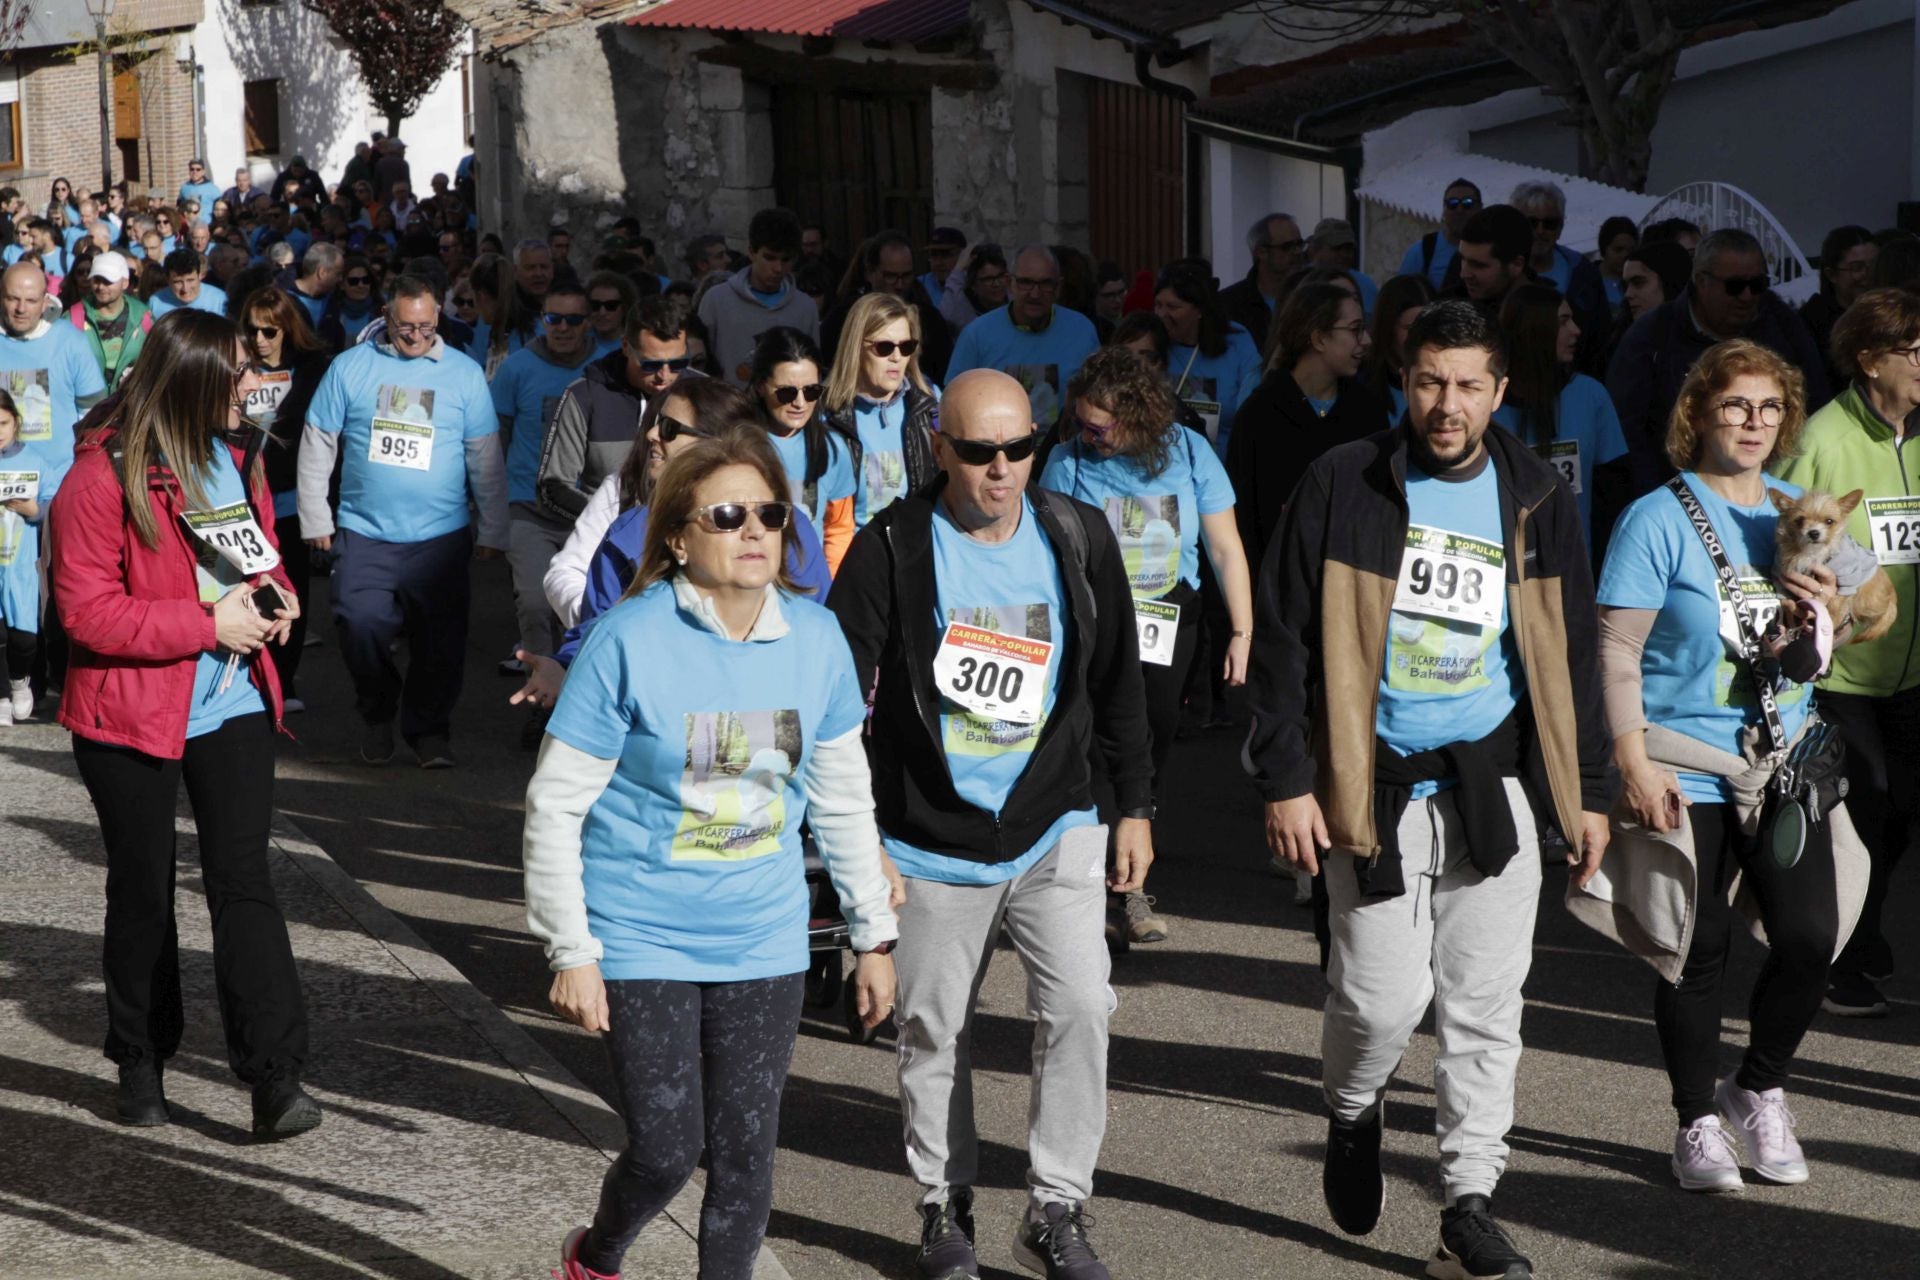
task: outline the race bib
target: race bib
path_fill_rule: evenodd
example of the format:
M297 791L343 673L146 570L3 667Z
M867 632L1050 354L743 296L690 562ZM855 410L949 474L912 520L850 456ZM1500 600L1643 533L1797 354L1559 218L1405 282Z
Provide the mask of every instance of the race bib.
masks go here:
M1760 576L1749 571L1738 574L1739 586L1746 598L1748 615L1752 619L1755 636L1762 636L1780 611L1781 601L1776 584L1768 577ZM1730 654L1738 656L1742 651L1741 633L1734 607L1723 585L1717 588L1719 603L1719 633Z
M1504 605L1504 549L1499 543L1424 525L1410 524L1392 606L1395 612L1498 630L1502 624Z
M13 472L0 472L0 502L35 498L39 492L40 475L39 471L15 471Z
M262 372L258 375L260 385L248 395L245 410L246 416L257 422L267 423L272 422L291 388L292 374L291 369L274 372Z
M944 697L979 716L1024 725L1036 724L1042 717L1046 674L1053 645L1050 641L1009 635L953 621L946 628L933 665L934 682Z
M434 428L430 425L376 418L371 423L368 459L373 463L421 471L430 470L434 441Z
M1209 441L1217 443L1222 407L1218 402L1199 399L1189 399L1183 402L1201 418L1203 431Z
M1135 618L1139 641L1139 655L1142 662L1165 666L1172 666L1179 625L1180 606L1157 600L1135 599L1134 604Z
M211 511L182 513L191 533L214 549L226 563L246 577L269 571L279 565L280 557L265 537L248 504L237 503Z
M1881 566L1920 564L1920 496L1897 496L1865 499L1871 535L1871 548Z
M1557 439L1534 447L1536 453L1559 473L1576 495L1583 493L1580 448L1578 440Z

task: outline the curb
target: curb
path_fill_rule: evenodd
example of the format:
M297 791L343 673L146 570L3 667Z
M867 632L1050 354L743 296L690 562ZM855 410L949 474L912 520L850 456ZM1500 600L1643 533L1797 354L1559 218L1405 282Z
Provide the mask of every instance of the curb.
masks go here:
M290 819L276 810L273 816L272 838L293 864L433 994L451 1013L483 1039L588 1145L610 1163L625 1147L625 1125L617 1113L534 1042L531 1037L337 863ZM699 1172L668 1206L664 1214L688 1239L697 1241L700 1200L704 1185L704 1176ZM791 1275L763 1242L753 1280L792 1280Z

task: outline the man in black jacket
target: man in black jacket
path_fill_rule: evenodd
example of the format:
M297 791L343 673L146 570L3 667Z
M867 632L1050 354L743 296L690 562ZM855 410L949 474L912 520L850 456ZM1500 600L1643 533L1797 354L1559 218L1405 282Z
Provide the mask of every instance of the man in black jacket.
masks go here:
M909 882L895 962L900 978L900 1079L910 1169L923 1188L920 1274L930 1280L977 1275L971 1208L978 1158L968 1063L974 996L1003 922L1027 971L1036 1027L1030 1141L1030 1206L1015 1243L1016 1256L1051 1278L1109 1280L1089 1244L1082 1215L1105 1127L1107 1021L1112 1008L1104 934L1105 891L1138 891L1151 861L1151 762L1132 601L1121 553L1101 511L1054 492L1027 489L1038 438L1026 390L1006 373L975 369L949 384L933 446L943 473L931 486L878 512L854 539L830 595L872 706L870 748L877 816L887 849ZM1107 840L1095 812L1088 761L1097 743L1114 782L1119 813L1114 870L1103 877Z
M1452 300L1429 307L1408 332L1405 383L1409 412L1399 427L1327 452L1304 475L1259 575L1250 693L1254 716L1244 758L1267 802L1266 828L1273 854L1308 872L1324 871L1331 934L1322 1046L1325 1092L1332 1112L1323 1181L1330 1215L1349 1234L1370 1233L1384 1207L1380 1153L1385 1088L1430 1003L1439 1047L1435 1078L1444 1199L1440 1248L1427 1273L1442 1280L1531 1277L1530 1265L1490 1216L1490 1198L1507 1161L1523 1000L1542 872L1538 832L1551 823L1572 843L1578 883L1591 878L1607 845L1612 779L1596 660L1597 611L1576 501L1552 469L1510 434L1488 428L1506 386L1502 337L1472 304Z
M1301 263L1306 244L1297 222L1291 215L1276 212L1264 216L1247 231L1246 243L1253 261L1246 278L1220 291L1220 299L1231 320L1245 328L1258 348L1264 352L1267 331L1281 287L1287 276Z

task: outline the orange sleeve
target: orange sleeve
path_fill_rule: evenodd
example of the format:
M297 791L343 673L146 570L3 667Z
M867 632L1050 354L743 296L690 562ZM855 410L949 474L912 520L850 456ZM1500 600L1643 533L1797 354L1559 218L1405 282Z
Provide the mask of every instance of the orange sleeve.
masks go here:
M851 497L827 502L824 512L824 523L821 532L823 550L831 574L836 574L855 534L854 509L855 498Z

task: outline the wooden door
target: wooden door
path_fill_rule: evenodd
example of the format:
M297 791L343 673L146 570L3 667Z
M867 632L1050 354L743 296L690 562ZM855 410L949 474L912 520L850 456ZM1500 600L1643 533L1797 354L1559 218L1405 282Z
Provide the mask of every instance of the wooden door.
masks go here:
M1088 160L1090 247L1093 258L1112 260L1130 274L1138 269L1157 270L1183 253L1184 107L1177 99L1129 84L1097 79L1088 81ZM1070 145L1070 140L1062 136L1060 145Z
M776 198L806 221L820 223L838 252L849 256L862 240L880 230L899 229L917 246L925 244L932 226L930 96L928 92L872 92L798 85L777 85L773 93Z

